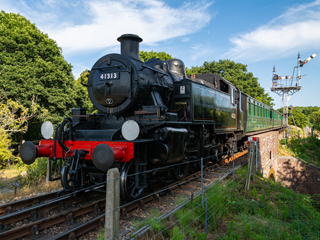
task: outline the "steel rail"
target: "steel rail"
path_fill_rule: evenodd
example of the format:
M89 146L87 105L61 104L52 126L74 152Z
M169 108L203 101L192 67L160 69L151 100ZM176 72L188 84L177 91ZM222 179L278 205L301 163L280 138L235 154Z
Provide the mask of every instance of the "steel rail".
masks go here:
M1 217L0 218L0 226L1 230L6 230L7 226L14 223L27 219L31 221L35 221L41 217L41 215L49 211L53 210L58 209L62 210L64 206L73 202L81 202L85 196L86 197L91 196L97 194L96 192L89 191L86 195L68 195L60 197L51 201L46 202L42 204L37 205L33 207L25 209L21 211L5 215Z
M63 192L59 191L55 191L57 192L54 192L37 196L31 198L25 199L18 201L5 204L0 206L0 216L14 212L19 209L33 206L58 197L60 197L57 195L61 193L63 196L64 190Z
M61 224L66 223L67 227L73 224L75 218L85 214L89 214L91 213L95 215L100 215L101 217L101 212L103 212L105 207L105 199L101 199L85 206L70 210L64 212L50 217L42 220L36 221L18 228L14 229L1 233L0 232L0 237L2 240L17 239L29 236L34 237L39 236L41 230L48 228L57 224Z

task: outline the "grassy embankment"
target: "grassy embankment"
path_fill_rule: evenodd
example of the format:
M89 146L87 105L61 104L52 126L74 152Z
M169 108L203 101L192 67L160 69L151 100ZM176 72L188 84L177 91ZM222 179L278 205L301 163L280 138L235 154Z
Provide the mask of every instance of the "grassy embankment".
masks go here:
M206 235L204 226L205 218L205 210L202 206L200 197L194 199L192 207L188 204L182 209L176 212L170 221L158 221L155 215L146 222L153 227L143 239L148 239L154 237L157 239L184 239L188 237L191 239L297 239L320 239L320 207L319 203L315 203L309 196L298 194L282 186L278 183L263 179L257 176L248 191L244 190L244 186L245 180L239 183L240 179L247 175L247 169L240 169L235 173L238 177L235 189L235 196L232 195L232 180L229 179L209 189L207 193L208 201L208 235ZM150 210L150 215L154 214L154 210Z
M314 137L309 136L307 137L298 139L296 132L295 131L293 135L288 141L282 140L280 140L279 149L279 156L293 156L300 159L300 160L304 160L307 163L313 164L315 166L320 167L320 140L316 138L316 133Z

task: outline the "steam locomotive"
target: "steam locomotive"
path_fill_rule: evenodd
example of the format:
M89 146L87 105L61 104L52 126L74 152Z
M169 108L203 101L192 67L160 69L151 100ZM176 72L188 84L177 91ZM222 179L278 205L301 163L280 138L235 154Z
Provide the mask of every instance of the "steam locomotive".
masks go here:
M99 110L97 114L87 114L86 109L72 109L71 113L72 117L66 117L56 130L52 140L53 127L51 123L45 122L42 127L43 138L37 147L31 142L24 142L20 149L20 156L25 164L32 164L37 157L49 157L49 172L52 173L52 163L60 158L64 164L60 166L60 177L63 188L69 191L74 191L106 180L106 173L109 168L116 167L120 169L121 198L125 200L133 200L142 196L151 181L157 180L180 179L186 176L191 165L200 169L200 164L195 160L205 157L204 165L219 161L223 152L247 147L246 136L282 127L282 115L271 108L243 93L234 85L221 77L213 74L205 74L186 76L184 63L178 59L167 60L151 59L146 62L141 61L139 55L139 44L142 40L139 36L132 34L124 34L117 39L121 44L121 54L108 54L99 59L90 70L87 84L82 83L87 89L92 104ZM50 174L50 180L54 180Z

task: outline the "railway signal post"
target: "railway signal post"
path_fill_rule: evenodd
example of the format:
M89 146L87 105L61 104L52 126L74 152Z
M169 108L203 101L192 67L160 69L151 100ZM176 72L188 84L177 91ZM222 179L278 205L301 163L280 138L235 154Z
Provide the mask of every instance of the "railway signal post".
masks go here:
M308 62L316 56L316 54L315 53L308 58L303 61L301 61L300 57L300 53L298 53L297 62L297 66L294 67L292 77L290 76L278 76L275 71L275 67L273 67L272 86L271 91L276 93L281 97L283 104L283 122L284 126L288 127L288 115L289 117L288 108L288 102L293 94L301 90L300 79L301 81L300 68L302 67ZM296 69L297 71L297 75L295 81L294 78L294 74Z

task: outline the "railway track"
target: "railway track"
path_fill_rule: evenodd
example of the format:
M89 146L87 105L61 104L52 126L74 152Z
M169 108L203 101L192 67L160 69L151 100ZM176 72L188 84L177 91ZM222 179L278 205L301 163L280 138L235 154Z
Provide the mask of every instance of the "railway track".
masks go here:
M37 205L42 203L53 199L59 197L59 195L63 195L66 193L63 191L56 191L54 192L26 199L19 201L13 202L6 204L0 206L0 216L1 216L12 213L12 212L21 211L21 210L32 206Z
M65 223L69 226L73 220L72 216L84 215L86 212L81 205L84 202L89 202L91 206L95 198L104 199L105 194L95 191L104 184L100 184L93 187L80 190L72 193L60 192L56 192L20 201L7 204L0 206L3 214L0 217L0 239L26 239L25 236L31 236L32 239L37 239L40 234L40 231L56 224L61 223ZM13 210L15 211L7 211L7 209ZM96 205L96 211L99 211Z
M105 196L95 191L82 191L57 197L57 192L13 203L0 206L0 230L0 239L75 239L88 232L104 226ZM159 189L143 198L138 201L122 204L120 208L121 212L121 217L120 226L123 237L134 231L132 219L143 219L148 209L156 207L162 210L164 214L174 211L176 207L177 198L181 196L187 197L196 196L197 192L201 191L201 171L192 174L185 178ZM232 165L225 164L233 159L224 159L224 166L213 165L204 170L204 176L203 181L205 187L217 180L225 178L232 172ZM238 168L247 160L243 153L235 154L235 164ZM57 231L51 229L58 229Z

